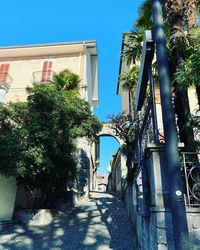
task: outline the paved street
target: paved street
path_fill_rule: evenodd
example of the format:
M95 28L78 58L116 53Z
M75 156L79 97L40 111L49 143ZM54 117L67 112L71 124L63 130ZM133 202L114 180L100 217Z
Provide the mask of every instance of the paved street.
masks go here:
M119 200L108 194L93 192L91 195L91 199L84 200L77 206L64 213L59 212L59 213L53 215L53 222L47 226L30 226L22 224L7 226L0 235L0 249L15 249L22 250L31 249L38 250L46 249L59 250L63 249L70 250L105 250L109 249L118 250L133 250L132 245L131 234L123 203Z

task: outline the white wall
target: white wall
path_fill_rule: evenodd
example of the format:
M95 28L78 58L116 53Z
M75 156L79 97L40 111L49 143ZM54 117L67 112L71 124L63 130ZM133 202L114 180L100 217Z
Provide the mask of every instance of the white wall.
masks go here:
M0 220L11 220L13 215L14 206L16 194L16 180L14 177L10 177L8 178L2 175L0 175Z

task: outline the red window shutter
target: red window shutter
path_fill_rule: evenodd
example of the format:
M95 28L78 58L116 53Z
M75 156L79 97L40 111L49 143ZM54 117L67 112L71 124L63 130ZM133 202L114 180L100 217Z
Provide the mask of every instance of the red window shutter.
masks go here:
M42 78L41 80L43 83L46 79L46 75L48 63L48 61L45 61L43 64Z
M43 64L42 78L41 81L43 82L50 81L51 77L52 69L52 62L50 61L45 61Z
M1 64L0 69L0 83L5 83L7 79L7 75L9 70L10 64Z
M52 63L50 60L48 63L47 76L47 80L50 81L51 80L52 68Z
M4 68L3 64L1 64L0 69L0 83L3 83L4 74L3 73L3 68Z

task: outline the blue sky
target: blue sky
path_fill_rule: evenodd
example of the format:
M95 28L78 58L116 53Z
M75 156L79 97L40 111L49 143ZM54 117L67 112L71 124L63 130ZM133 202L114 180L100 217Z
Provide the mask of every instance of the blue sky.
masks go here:
M22 0L1 1L1 13L0 17L1 27L0 46L20 45L44 43L61 42L85 40L97 40L99 67L99 108L95 110L95 114L102 120L106 120L106 115L120 112L120 98L116 94L121 44L122 38L122 33L131 30L133 23L137 16L139 4L143 1L139 0L103 0L99 1L85 0L73 0L75 1L59 0L55 1L51 0L36 0L32 1ZM101 167L100 171L104 172L107 167L111 154L117 150L118 145L113 138L101 138Z

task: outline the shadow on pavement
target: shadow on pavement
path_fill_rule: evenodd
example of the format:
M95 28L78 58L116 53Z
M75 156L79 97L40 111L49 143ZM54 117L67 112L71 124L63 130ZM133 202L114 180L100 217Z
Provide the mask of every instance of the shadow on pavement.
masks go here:
M59 250L63 249L72 250L105 250L109 249L118 250L132 250L132 243L130 231L123 205L120 201L110 195L94 193L91 199L84 202L77 207L75 207L64 213L60 212L52 214L53 218L53 222L47 226L30 226L23 224L7 225L0 234L0 249L15 250L15 249L22 250L32 249L36 250L43 249L50 249Z

